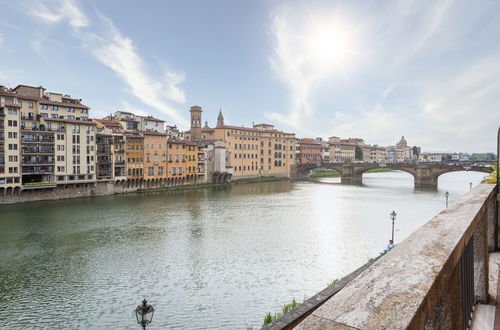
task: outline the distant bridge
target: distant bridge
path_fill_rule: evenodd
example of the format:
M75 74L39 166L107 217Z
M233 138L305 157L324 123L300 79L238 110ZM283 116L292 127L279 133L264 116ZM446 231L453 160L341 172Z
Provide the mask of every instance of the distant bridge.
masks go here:
M439 176L445 173L459 171L473 171L487 173L491 173L493 170L488 162L451 162L402 163L390 163L386 164L378 163L322 163L318 164L314 163L296 165L292 167L292 177L307 177L311 175L312 170L322 168L337 171L341 174L341 183L358 184L362 184L362 174L368 170L380 168L389 168L395 170L400 170L411 174L414 178L414 183L415 187L437 187Z

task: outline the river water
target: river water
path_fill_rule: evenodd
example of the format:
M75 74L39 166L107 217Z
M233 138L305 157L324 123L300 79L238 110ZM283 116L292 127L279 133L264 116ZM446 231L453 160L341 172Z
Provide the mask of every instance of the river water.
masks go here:
M254 183L189 191L122 195L0 206L0 328L9 329L43 328L78 329L139 329L132 311L145 296L156 309L150 329L234 329L259 328L266 313L279 311L282 304L312 296L332 280L347 274L379 254L385 247L391 234L390 211L397 211L395 242L400 242L445 207L444 191L450 191L449 204L469 190L469 183L478 184L485 174L470 172L456 172L440 176L438 190L414 190L412 175L399 171L364 174L362 186L340 184L340 178L326 178L315 181Z

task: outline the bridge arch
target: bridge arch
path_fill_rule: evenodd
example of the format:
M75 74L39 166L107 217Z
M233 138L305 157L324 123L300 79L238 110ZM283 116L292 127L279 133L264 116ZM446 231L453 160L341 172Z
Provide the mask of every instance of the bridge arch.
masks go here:
M294 168L294 176L302 177L309 176L312 170L320 168L334 170L340 173L342 183L362 184L362 174L369 170L377 168L390 168L394 170L399 170L411 174L414 178L414 187L437 187L439 176L445 173L461 171L473 171L487 173L492 173L492 167L479 164L468 164L454 163L450 164L436 163L393 163L389 164L367 163L323 163L321 164L307 164L299 165Z

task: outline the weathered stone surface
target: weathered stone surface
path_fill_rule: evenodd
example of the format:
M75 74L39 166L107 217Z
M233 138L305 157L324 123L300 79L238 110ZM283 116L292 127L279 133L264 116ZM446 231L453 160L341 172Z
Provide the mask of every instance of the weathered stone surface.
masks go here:
M61 185L54 188L25 190L15 193L6 194L0 197L0 204L7 204L27 202L50 200L68 199L73 198L96 196L133 192L137 191L137 188L127 188L123 183L103 182L96 182L98 183L76 184Z
M301 321L309 315L331 297L337 293L366 269L377 260L381 257L379 256L344 277L313 296L303 303L273 322L263 327L262 330L271 330L292 329Z
M303 322L298 326L293 329L300 330L312 330L316 329L329 330L348 330L357 329L352 327L342 324L326 319L313 315L312 315Z
M315 316L354 328L365 329L387 329L424 328L441 298L443 297L450 284L455 282L456 268L464 248L479 224L485 221L486 203L489 198L493 198L493 185L481 184L468 193L456 203L436 216L382 258L377 261L354 280L315 311L306 320ZM444 308L453 308L453 304L448 307L443 303Z

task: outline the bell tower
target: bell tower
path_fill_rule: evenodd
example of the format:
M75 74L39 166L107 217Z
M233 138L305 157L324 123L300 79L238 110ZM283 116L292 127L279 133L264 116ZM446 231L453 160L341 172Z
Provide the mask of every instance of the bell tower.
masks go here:
M221 127L224 126L224 118L222 114L221 109L220 109L217 119L217 127Z
M191 140L193 140L197 141L201 139L201 126L202 112L202 108L198 106L193 106L190 108L191 128Z

